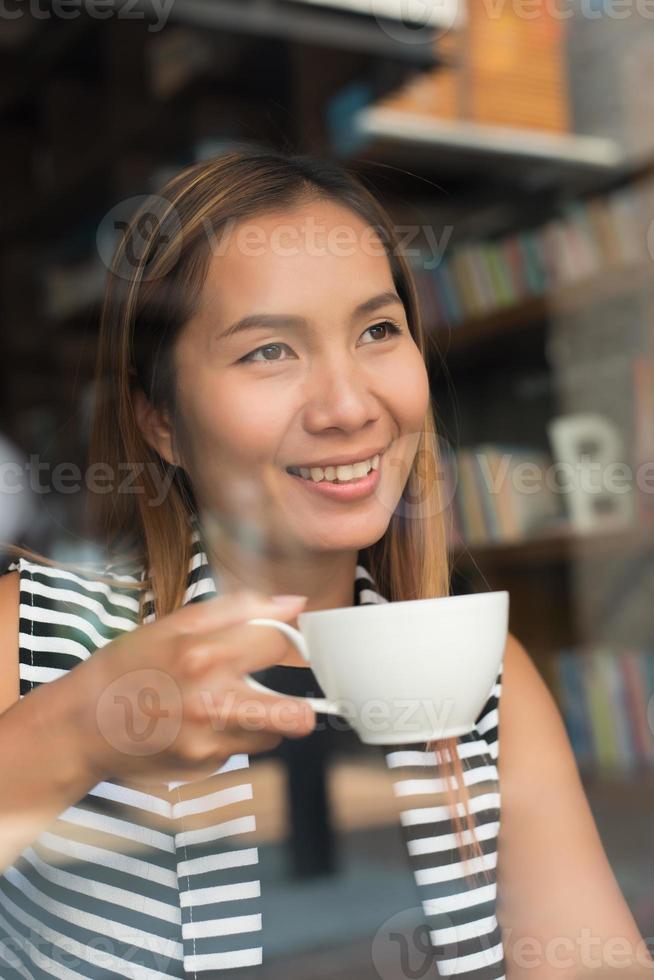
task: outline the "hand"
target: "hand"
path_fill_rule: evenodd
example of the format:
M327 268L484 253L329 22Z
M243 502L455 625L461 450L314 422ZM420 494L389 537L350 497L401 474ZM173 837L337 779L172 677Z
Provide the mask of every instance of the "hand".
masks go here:
M292 621L303 607L304 599L283 605L262 594L243 591L185 606L156 621L133 629L94 652L92 656L69 672L59 683L66 683L76 741L97 780L116 778L135 782L189 780L212 774L234 753L257 753L275 748L283 738L307 736L315 724L315 713L306 702L282 695L266 695L250 688L242 675L281 662L288 651L286 638L275 628L247 624L247 620L258 616Z

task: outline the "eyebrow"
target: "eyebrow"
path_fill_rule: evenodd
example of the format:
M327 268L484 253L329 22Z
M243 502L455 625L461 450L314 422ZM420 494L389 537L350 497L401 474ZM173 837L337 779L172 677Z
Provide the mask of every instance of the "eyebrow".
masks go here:
M235 322L216 338L220 341L246 330L264 327L270 328L287 326L304 327L307 323L306 319L302 317L288 314L251 314ZM353 310L350 316L350 322L352 323L366 315L370 314L383 307L393 304L404 305L398 294L392 290L388 290L361 303Z

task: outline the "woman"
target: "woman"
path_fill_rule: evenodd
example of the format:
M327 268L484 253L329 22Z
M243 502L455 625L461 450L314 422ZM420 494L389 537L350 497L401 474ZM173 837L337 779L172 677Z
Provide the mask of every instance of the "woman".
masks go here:
M91 464L106 464L94 503L114 563L96 572L56 568L41 556L21 556L1 582L3 649L0 777L4 788L0 912L11 976L47 976L64 948L73 958L59 976L204 976L261 964L259 897L267 882L256 880L256 849L247 847L251 788L241 780L250 755L308 735L317 720L306 704L252 693L242 675L266 668L308 671L276 631L244 625L251 616L274 615L293 623L298 611L448 594L447 537L422 330L411 274L388 216L361 184L330 163L253 146L190 167L171 180L133 219L115 255L103 308ZM500 675L469 737L387 752L388 767L401 779L410 857L436 958L430 973L478 978L577 976L587 969L630 965L635 973L652 965L602 849L558 711L520 642L510 635ZM611 944L618 936L626 950L617 964ZM121 852L121 843L139 844L138 856ZM209 724L209 709L220 714L220 725ZM147 725L137 732L135 709Z

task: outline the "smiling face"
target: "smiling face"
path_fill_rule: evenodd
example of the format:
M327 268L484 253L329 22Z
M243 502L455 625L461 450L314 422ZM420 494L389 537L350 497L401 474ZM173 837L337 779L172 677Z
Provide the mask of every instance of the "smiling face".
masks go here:
M238 540L278 555L360 549L382 538L407 479L418 444L429 402L428 378L423 358L411 335L382 244L358 215L331 201L315 201L286 212L240 222L210 261L197 314L185 325L175 347L176 386L178 419L173 439L165 423L151 427L151 440L166 460L185 466L201 510L217 518ZM324 464L312 477L359 478L360 483L332 483L327 489L288 470ZM324 465L366 460L379 454L378 470L361 480L365 468L324 472Z

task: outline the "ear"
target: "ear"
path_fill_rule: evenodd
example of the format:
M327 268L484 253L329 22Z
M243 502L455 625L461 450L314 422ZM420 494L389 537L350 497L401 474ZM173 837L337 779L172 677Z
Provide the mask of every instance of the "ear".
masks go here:
M135 416L138 427L147 443L165 460L172 465L176 466L180 464L175 450L173 428L168 413L154 408L141 388L137 386L133 390L133 399Z

